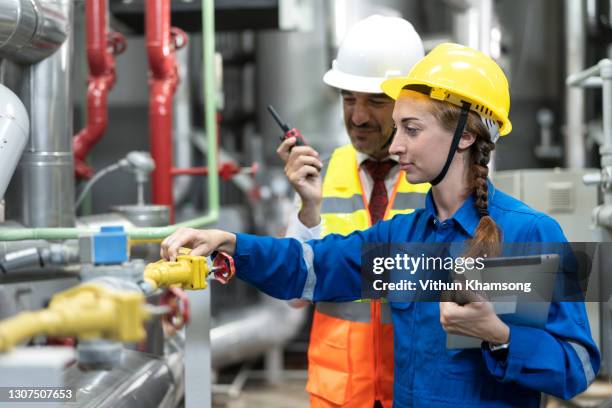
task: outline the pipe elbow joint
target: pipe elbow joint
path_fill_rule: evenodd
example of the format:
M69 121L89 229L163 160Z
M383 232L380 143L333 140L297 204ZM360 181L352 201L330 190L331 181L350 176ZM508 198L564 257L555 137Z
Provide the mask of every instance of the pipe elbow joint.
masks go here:
M30 124L27 112L22 102L13 92L3 85L0 84L0 200L2 199L22 154L26 146L29 136Z

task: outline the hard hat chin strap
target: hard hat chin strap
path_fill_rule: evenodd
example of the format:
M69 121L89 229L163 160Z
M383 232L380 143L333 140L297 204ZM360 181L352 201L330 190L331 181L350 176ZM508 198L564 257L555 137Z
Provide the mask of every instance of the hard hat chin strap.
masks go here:
M446 162L443 168L437 177L436 177L429 183L434 186L438 184L443 180L447 173L456 152L467 121L468 115L470 108L471 104L467 102L462 102L462 108L459 120L453 136L453 138L447 158Z

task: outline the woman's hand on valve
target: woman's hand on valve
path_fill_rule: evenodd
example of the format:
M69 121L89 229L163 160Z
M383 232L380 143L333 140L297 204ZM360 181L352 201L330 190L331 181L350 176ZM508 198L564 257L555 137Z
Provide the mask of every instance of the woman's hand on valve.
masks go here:
M235 250L236 240L235 234L220 230L201 230L181 227L176 231L162 241L161 246L160 254L162 258L171 261L175 261L181 247L187 247L192 249L191 255L207 256L216 251L222 251L232 256Z
M466 335L482 339L492 344L503 344L509 342L510 331L509 327L497 316L491 303L487 301L478 301L460 305L454 302L440 302L440 322L443 328L447 333L452 334Z

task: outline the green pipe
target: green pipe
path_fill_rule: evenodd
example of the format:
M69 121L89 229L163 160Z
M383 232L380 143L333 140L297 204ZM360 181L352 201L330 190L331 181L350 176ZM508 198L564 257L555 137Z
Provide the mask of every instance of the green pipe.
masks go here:
M126 231L130 239L163 239L181 227L199 228L215 222L219 219L220 204L217 153L216 93L214 66L215 39L214 18L214 0L202 0L203 88L205 103L205 123L207 143L207 165L209 170L207 180L207 191L208 213L203 216L180 223L163 227L145 228L131 228ZM8 228L0 230L0 241L14 241L36 239L53 240L76 239L80 236L98 231L88 228Z

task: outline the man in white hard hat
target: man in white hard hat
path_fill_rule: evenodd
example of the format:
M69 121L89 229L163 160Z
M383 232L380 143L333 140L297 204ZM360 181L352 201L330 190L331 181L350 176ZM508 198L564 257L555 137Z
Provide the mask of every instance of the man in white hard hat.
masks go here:
M402 18L373 15L355 24L347 34L330 69L323 77L324 83L341 90L345 127L351 143L336 149L328 160L321 161L317 152L310 146L295 146L295 138L283 142L277 152L286 163L285 172L301 200L300 210L290 222L287 235L304 241L319 238L331 233L347 234L355 230L362 230L381 220L422 207L429 185L412 185L407 182L395 159L389 156L388 149L394 134L392 115L394 101L382 92L381 83L390 77L406 75L413 65L424 56L423 42L410 23ZM307 390L311 396L311 407L340 407L347 408L378 407L391 408L393 384L393 333L388 305L380 300L366 300L340 303L316 302L308 356L309 362Z

